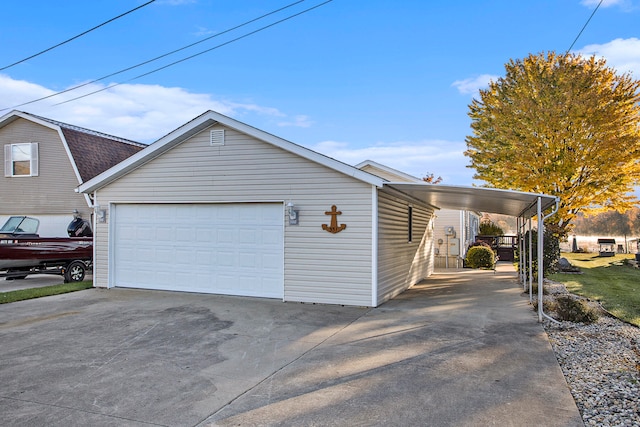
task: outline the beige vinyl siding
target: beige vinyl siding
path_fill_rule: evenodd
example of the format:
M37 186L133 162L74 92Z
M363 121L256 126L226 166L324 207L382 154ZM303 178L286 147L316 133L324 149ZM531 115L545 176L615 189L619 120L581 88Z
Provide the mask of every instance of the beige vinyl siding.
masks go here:
M209 129L201 132L167 152L96 192L99 206L109 209L109 203L193 203L282 202L284 227L284 300L371 306L372 273L371 250L371 185L360 181L229 128L225 128L225 145L212 147L209 142ZM107 286L109 282L107 261L108 251L108 224L97 224L96 286ZM333 235L322 229L322 224L330 224L330 217L324 214L335 204L342 213L338 218L340 224L347 224L347 229ZM290 227L283 206L291 200L299 212L299 225Z
M433 272L433 232L432 227L433 209L418 203L412 202L383 191L378 192L378 304L390 299L427 277ZM408 241L408 207L412 205L413 221L412 242Z
M435 243L434 247L438 252L435 256L435 268L455 268L462 267L462 260L460 256L448 255L447 249L449 240L451 236L447 237L445 233L445 228L449 226L453 226L456 233L456 238L460 238L460 242L461 246L460 251L462 253L463 238L462 237L461 225L462 219L460 210L442 209L436 213L434 232L434 239ZM438 243L441 239L442 243Z
M5 215L69 215L69 222L72 218L72 212L76 208L85 218L89 218L91 213L84 195L74 192L79 183L59 134L54 130L21 118L8 124L0 129L0 145L37 142L39 157L39 175L30 177L5 177L4 173L0 178L0 214ZM0 151L4 157L4 148Z

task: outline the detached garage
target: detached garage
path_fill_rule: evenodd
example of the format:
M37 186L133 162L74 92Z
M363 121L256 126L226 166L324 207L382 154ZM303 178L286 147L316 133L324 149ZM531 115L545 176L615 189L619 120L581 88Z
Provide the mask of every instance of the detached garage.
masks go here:
M114 167L81 185L79 191L91 195L94 205L94 287L127 287L274 298L289 301L367 306L376 306L392 298L431 274L433 270L433 215L441 200L446 201L442 207L465 209L476 200L473 195L486 190L465 188L458 198L455 188L420 183L381 171L366 171L350 166L217 113L209 111L181 127ZM521 194L510 206L510 212L524 210L537 200L533 195ZM509 201L508 192L487 194L501 203ZM555 199L545 198L545 207Z
M91 195L95 211L94 285L98 287L126 287L276 298L281 300L367 306L376 306L431 274L433 264L431 226L434 207L394 189L384 187L385 179L337 161L214 112L207 112L159 140L120 164L82 185L80 191Z

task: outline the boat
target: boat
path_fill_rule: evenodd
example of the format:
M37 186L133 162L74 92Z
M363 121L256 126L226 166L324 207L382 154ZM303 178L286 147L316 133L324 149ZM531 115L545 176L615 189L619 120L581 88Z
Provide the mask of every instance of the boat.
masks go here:
M91 266L93 254L93 239L89 223L76 215L68 227L67 231L70 237L42 237L38 234L39 220L35 218L26 216L13 216L9 218L0 230L0 275L10 279L22 279L31 274L59 274L64 276L66 281L83 281L86 269Z

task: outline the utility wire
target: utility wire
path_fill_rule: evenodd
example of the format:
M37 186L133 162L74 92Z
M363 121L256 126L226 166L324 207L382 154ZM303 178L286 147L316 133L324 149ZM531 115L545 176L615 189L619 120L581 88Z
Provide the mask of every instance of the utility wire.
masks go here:
M306 0L299 0L290 4L233 27L210 36L198 41L148 60L126 68L78 85L66 89L49 95L10 107L0 109L0 111L4 111L17 108L57 96L92 84L123 73L153 62L204 42L235 30L269 16L291 7L297 4L304 2Z
M585 29L603 2L603 0L600 0L598 4L584 25L578 34L569 48L566 52L567 55L572 49L575 44Z
M157 0L150 0L150 1L106 21L96 26L77 35L57 44L39 52L23 59L13 63L0 68L0 71L2 71L19 64L34 58L54 49L72 41L89 33L101 27L118 19L127 15L152 3Z
M137 76L122 82L113 84L101 89L74 98L52 105L56 106L77 100L115 87L132 81L149 75L204 54L255 34L269 28L296 17L320 7L329 3L334 0L326 0L324 2L282 19L233 39L208 49L187 57Z

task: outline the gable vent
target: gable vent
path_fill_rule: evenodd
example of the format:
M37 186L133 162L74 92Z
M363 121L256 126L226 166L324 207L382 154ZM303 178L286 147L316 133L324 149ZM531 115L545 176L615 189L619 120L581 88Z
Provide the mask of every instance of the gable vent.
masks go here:
M225 141L224 136L224 129L221 129L217 130L211 130L210 133L210 145L215 146L219 146L224 145Z

